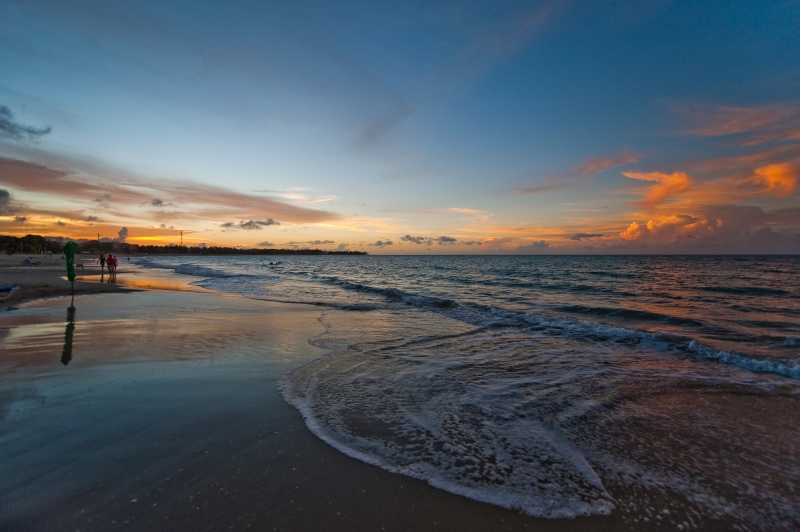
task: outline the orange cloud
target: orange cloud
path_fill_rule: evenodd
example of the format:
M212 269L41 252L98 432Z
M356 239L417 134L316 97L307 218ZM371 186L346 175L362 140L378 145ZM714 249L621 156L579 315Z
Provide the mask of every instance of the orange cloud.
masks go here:
M672 242L681 237L695 238L705 235L710 235L724 226L723 219L698 218L687 215L672 215L658 220L649 220L645 225L641 225L635 221L630 224L626 230L620 233L620 238L625 241L638 241L643 240L660 243Z
M800 208L781 209L767 212L756 206L718 205L705 205L690 214L676 214L651 218L646 224L634 220L620 235L622 249L648 248L674 252L708 253L714 251L728 253L787 253L796 254L800 249L800 234L797 230L797 225L800 220Z
M794 193L797 186L798 178L798 172L791 166L787 164L772 164L767 166L761 167L755 169L755 175L751 178L755 184L766 187L764 194L785 198L790 196Z
M692 182L691 178L686 174L682 172L677 172L672 174L668 174L657 172L646 173L628 172L623 172L624 176L633 179L658 183L650 188L639 205L646 208L652 208L662 203L671 195L678 194L684 192L691 186Z
M626 241L634 241L639 239L642 237L643 233L642 227L638 224L639 223L635 221L630 224L626 230L620 233L621 238Z

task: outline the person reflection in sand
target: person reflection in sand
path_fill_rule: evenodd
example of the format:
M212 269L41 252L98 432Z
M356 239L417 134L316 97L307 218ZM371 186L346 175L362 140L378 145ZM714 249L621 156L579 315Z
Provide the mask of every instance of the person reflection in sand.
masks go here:
M67 310L67 323L65 333L64 348L63 348L61 360L62 364L66 365L72 360L72 351L73 337L75 326L74 320L75 316L75 306L70 306Z

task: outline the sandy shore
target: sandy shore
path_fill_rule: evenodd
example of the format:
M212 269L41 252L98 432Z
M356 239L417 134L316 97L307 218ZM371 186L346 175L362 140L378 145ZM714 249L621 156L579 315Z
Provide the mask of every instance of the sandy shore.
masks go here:
M446 318L427 315L372 324L380 315L254 300L206 291L189 284L193 279L162 270L148 270L124 263L115 283L101 280L99 267L87 263L70 310L69 284L62 277L63 263L55 257L38 266L20 266L20 257L1 257L0 283L21 285L10 310L0 311L0 485L0 530L400 530L660 530L676 528L672 518L629 510L650 501L658 507L691 507L678 492L661 500L665 491L642 484L632 491L614 487L616 509L610 516L572 519L538 519L441 491L421 481L390 473L345 456L311 435L299 414L277 392L277 381L287 372L327 353L320 345L337 345L337 334L360 338L421 336L441 326L440 334L455 330ZM676 390L669 399L687 402L686 412L704 413L718 407L718 415L763 427L777 407L787 408L776 419L794 427L799 420L794 400L750 397L737 402L735 393L701 397ZM729 529L736 524L723 515L693 522L696 529ZM649 426L637 417L635 425L615 429L646 434ZM770 433L793 435L792 428L777 428ZM693 442L691 433L677 440ZM133 293L93 293L126 290ZM655 432L657 441L670 440Z
M72 288L66 278L66 270L65 261L58 255L10 255L0 254L0 286L20 286L11 295L0 303L3 309L30 300L71 294ZM74 286L75 294L85 294L129 291L133 288L123 286L120 282L130 270L130 266L125 262L121 262L117 278L112 280L108 275L102 275L104 281L100 283L101 271L100 266L96 261L97 256L78 256L76 263L84 266L76 271L79 277ZM35 265L22 264L26 259L42 263Z
M152 290L128 294L77 295L74 311L69 311L70 298L53 298L21 304L0 314L0 480L0 528L4 530L484 530L615 530L623 527L616 517L544 521L440 491L425 484L345 457L310 434L299 415L276 391L277 380L288 370L325 354L308 340L324 332L318 308L271 303L215 294ZM23 269L8 263L2 273L24 286L49 285L47 295L57 294L58 264ZM84 282L86 290L105 284Z

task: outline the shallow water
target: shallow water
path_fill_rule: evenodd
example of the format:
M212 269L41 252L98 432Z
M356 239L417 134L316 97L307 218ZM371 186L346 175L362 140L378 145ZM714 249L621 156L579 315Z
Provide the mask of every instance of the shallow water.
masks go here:
M423 479L446 490L541 517L565 517L622 512L630 523L662 522L683 529L708 527L710 523L743 529L795 529L799 527L800 437L800 257L269 257L146 258L140 263L198 277L197 286L261 299L322 305L326 333L313 341L331 353L287 374L280 384L285 398L302 412L311 431L340 451L388 470Z

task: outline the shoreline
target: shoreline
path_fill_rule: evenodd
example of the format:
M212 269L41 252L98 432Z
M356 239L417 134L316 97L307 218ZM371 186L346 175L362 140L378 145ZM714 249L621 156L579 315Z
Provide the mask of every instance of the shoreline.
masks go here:
M136 290L122 298L119 284L109 293L76 290L74 313L65 312L71 298L56 293L66 283L55 270L42 268L33 271L64 283L0 316L0 465L7 474L0 481L0 528L7 530L78 529L82 530L217 529L324 530L474 530L491 528L557 530L603 529L609 522L606 518L540 519L449 493L420 480L392 473L346 456L313 435L300 414L279 393L277 383L285 373L327 353L309 340L326 332L319 318L326 311L300 304L257 301L206 290ZM15 274L14 266L4 267L0 276ZM89 287L109 285L85 281Z
M499 522L509 529L576 530L606 526L596 517L556 520L538 519L435 489L426 482L391 473L345 456L312 435L300 414L281 398L276 382L288 371L326 354L308 341L326 331L318 320L323 311L302 305L256 301L217 294L151 290L120 297L112 293L76 296L73 317L66 311L70 298L58 297L31 302L0 317L3 360L0 383L0 465L6 473L0 481L0 528L7 530L147 530L164 528L197 529L344 530L462 530L495 528ZM62 362L68 342L70 359Z
M189 286L190 277L159 269L125 268L116 284L100 283L87 264L86 287L112 287L110 294L89 290L75 295L75 309L69 311L70 297L36 298L0 315L0 467L9 473L0 480L0 528L7 530L239 529L300 530L477 530L496 529L557 531L588 530L660 530L671 523L685 502L677 493L665 498L654 487L638 486L630 493L618 485L612 493L616 507L610 515L553 519L537 518L434 488L427 482L391 472L347 456L313 435L302 415L281 396L277 383L290 372L319 360L338 344L356 338L392 342L398 337L453 334L451 318L422 314L392 316L390 311L366 314L302 304L266 301ZM702 411L699 397L676 390L668 397L687 404L690 412ZM634 507L647 499L672 510L656 517ZM699 528L725 528L733 524L727 516L705 517ZM65 286L56 265L30 272L60 279ZM749 416L747 404L734 408L743 420ZM17 266L0 267L0 275L16 273ZM382 329L371 328L372 320L382 320ZM732 406L722 401L716 406L728 412ZM765 413L772 403L763 397ZM642 432L642 427L633 425L630 432Z

